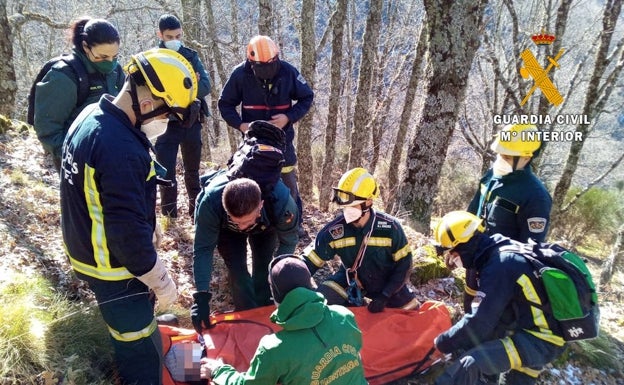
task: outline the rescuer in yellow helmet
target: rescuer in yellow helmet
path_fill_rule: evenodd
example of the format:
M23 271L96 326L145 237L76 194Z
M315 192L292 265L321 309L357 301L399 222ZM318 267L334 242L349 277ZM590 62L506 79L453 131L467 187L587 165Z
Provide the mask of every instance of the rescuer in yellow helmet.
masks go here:
M364 306L369 299L368 310L374 313L383 311L386 306L395 308L414 309L420 305L414 294L407 284L412 267L412 252L402 227L396 218L373 209L373 200L379 196L379 187L375 179L366 169L358 167L348 171L343 175L334 190L333 201L342 209L342 213L320 230L314 243L304 250L305 261L312 273L338 255L342 261L341 268L320 285L318 290L325 295L329 304L337 304L355 306Z

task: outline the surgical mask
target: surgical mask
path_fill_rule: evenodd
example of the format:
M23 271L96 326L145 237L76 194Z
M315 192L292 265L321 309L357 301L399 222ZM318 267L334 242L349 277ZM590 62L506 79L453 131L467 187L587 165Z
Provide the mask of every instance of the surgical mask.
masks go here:
M92 62L93 65L98 72L104 74L108 74L112 72L113 70L117 65L117 59L113 59L112 61L105 60L97 62Z
M496 159L493 164L492 168L493 170L493 174L496 176L503 176L511 173L514 171L512 166L499 155L497 155Z
M343 208L343 213L346 223L351 223L356 221L361 218L363 214L362 209L358 206L348 206Z
M275 77L279 71L280 67L280 61L277 59L273 61L268 63L255 63L252 65L252 69L256 77L262 80L269 81Z
M175 51L177 51L181 48L182 44L180 40L168 40L170 41L165 41L163 42L165 47L168 49Z
M163 119L155 119L150 122L146 124L142 124L140 129L147 137L150 141L156 138L161 135L166 131L169 120L167 117Z

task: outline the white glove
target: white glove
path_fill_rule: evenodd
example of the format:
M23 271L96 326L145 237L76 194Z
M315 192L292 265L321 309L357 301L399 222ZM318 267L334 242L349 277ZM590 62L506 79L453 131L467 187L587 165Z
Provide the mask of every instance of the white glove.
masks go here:
M159 246L162 240L162 231L158 221L156 221L156 224L155 229L153 233L153 237L152 241L155 249L157 249Z
M151 270L145 274L137 277L142 282L155 292L158 299L160 309L161 308L166 308L175 302L178 296L177 287L169 275L163 263L157 257L156 262Z

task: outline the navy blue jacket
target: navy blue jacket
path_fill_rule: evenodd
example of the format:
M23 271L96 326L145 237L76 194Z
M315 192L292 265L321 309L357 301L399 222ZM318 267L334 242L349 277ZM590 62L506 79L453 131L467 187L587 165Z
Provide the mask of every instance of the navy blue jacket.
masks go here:
M295 135L293 125L309 111L313 102L314 93L298 70L293 66L285 61L281 60L280 70L269 85L265 84L256 78L248 61L243 62L236 67L225 84L218 102L218 108L224 120L231 126L238 129L242 123L258 120L271 120L271 116L282 113L288 117L289 122L284 128L286 139L285 166L291 166L297 163L296 153L293 142ZM241 106L241 114L236 110L239 105Z
M505 251L504 246L512 243L509 239L498 234L491 236L482 234L475 237L476 247L473 253L462 253L462 260L467 268L473 268L478 271L480 278L480 290L483 294L482 300L476 311L465 315L458 323L438 337L436 342L439 350L445 353L455 352L460 349L468 350L484 342L501 338L510 332L522 330L538 338L558 346L563 346L564 342L557 325L552 315L542 310L542 306L546 306L548 300L542 281L536 277L532 266L522 255L512 251Z
M347 224L342 213L320 230L313 245L306 248L303 252L307 266L313 274L328 261L339 255L341 262L340 271L345 271L353 266L364 239L370 233L364 256L358 269L358 277L368 294L375 294L382 293L388 297L392 296L404 286L412 270L412 255L411 248L400 222L395 218L386 213L374 211L371 207L371 217L364 227L359 228L351 224Z
M156 183L154 164L149 153L149 142L144 134L135 128L126 114L112 103L112 96L104 94L98 103L85 108L72 125L64 142L60 189L61 205L61 222L65 250L76 273L81 278L90 277L101 280L114 281L132 278L146 273L155 265L157 255L152 240L155 223Z

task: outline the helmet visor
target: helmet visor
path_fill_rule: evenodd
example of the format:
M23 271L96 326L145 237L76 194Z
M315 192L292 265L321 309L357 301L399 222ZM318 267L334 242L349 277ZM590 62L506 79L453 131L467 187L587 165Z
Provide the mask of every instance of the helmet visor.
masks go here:
M346 191L333 187L334 194L332 200L332 202L336 203L340 205L349 205L357 201L366 201L367 198L357 196L350 192Z

